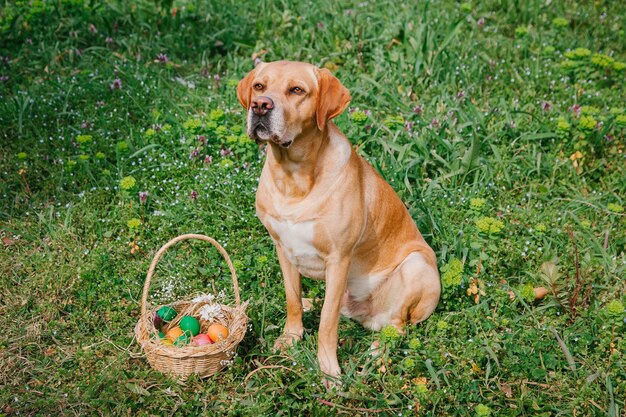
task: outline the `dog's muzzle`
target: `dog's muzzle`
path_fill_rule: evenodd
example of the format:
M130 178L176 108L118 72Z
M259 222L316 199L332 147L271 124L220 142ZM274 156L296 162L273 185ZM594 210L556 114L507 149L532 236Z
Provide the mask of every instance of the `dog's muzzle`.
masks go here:
M274 110L275 106L273 101L270 97L264 96L258 96L252 100L248 116L248 135L258 143L270 140L275 143L285 148L289 147L293 141L283 142L281 131L283 127L279 117Z
M253 114L250 118L249 126L248 130L249 136L253 139L257 141L263 141L271 139L271 132L270 123L267 117L260 117Z

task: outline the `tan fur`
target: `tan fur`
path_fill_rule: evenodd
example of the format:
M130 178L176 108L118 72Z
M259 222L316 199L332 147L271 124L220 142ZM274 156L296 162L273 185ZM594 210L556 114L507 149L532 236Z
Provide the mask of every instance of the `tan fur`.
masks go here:
M260 178L256 202L257 214L274 240L284 279L287 301L287 318L283 336L276 344L288 344L302 336L301 274L327 282L318 335L318 358L322 371L336 377L340 372L336 354L338 321L341 311L374 331L391 324L401 330L407 322L417 323L426 319L436 307L441 292L435 254L424 240L404 205L392 189L369 164L354 151L347 139L330 119L342 113L349 103L350 94L330 72L304 63L281 61L261 64L241 81L238 87L238 98L249 112L251 100L262 95L274 101L273 118L285 123L279 135L268 140L267 158ZM293 94L293 86L304 88L304 94ZM253 114L248 119L250 133Z

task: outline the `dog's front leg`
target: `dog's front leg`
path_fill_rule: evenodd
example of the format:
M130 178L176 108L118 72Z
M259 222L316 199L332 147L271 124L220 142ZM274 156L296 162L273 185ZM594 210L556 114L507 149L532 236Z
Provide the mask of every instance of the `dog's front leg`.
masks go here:
M286 257L279 243L276 248L279 261L283 275L286 296L287 316L283 334L276 341L274 347L277 350L282 350L288 346L292 346L293 342L302 339L303 331L302 316L303 312L301 294L301 275L297 269Z
M343 296L346 290L350 261L348 255L334 260L327 262L326 269L326 287L323 307L321 312L320 325L318 335L318 359L321 371L332 377L338 377L341 371L338 362L337 355L338 333L338 325Z

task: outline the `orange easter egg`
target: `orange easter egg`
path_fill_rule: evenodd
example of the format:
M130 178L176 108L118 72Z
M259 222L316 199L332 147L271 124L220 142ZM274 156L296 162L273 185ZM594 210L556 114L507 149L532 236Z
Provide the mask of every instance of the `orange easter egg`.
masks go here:
M214 323L208 329L206 333L207 333L212 342L216 342L223 339L227 338L229 334L229 329L224 326L220 324Z
M172 328L166 333L165 337L172 342L176 341L183 333L183 332L180 327L177 326Z

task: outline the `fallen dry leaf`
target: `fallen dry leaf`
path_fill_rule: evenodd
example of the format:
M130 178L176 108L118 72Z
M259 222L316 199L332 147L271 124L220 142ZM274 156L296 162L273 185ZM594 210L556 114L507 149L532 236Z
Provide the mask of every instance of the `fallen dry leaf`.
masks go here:
M534 287L535 300L540 300L544 298L549 292L545 287L536 287L535 289Z
M380 346L380 342L377 340L371 343L369 355L373 357L378 356L381 354Z
M472 362L471 365L472 372L479 374L483 372L482 371L480 367L474 362Z
M310 298L302 298L302 303L303 311L306 312L310 311L313 307L313 300Z
M257 52L253 53L251 57L252 61L254 61L258 58L260 59L262 56L263 55L267 53L267 50L263 49L262 50Z
M499 386L500 390L504 393L507 398L511 398L512 396L512 389L510 385L508 384L499 384Z
M418 378L415 378L411 381L416 385L427 385L428 381L426 377L416 377Z

